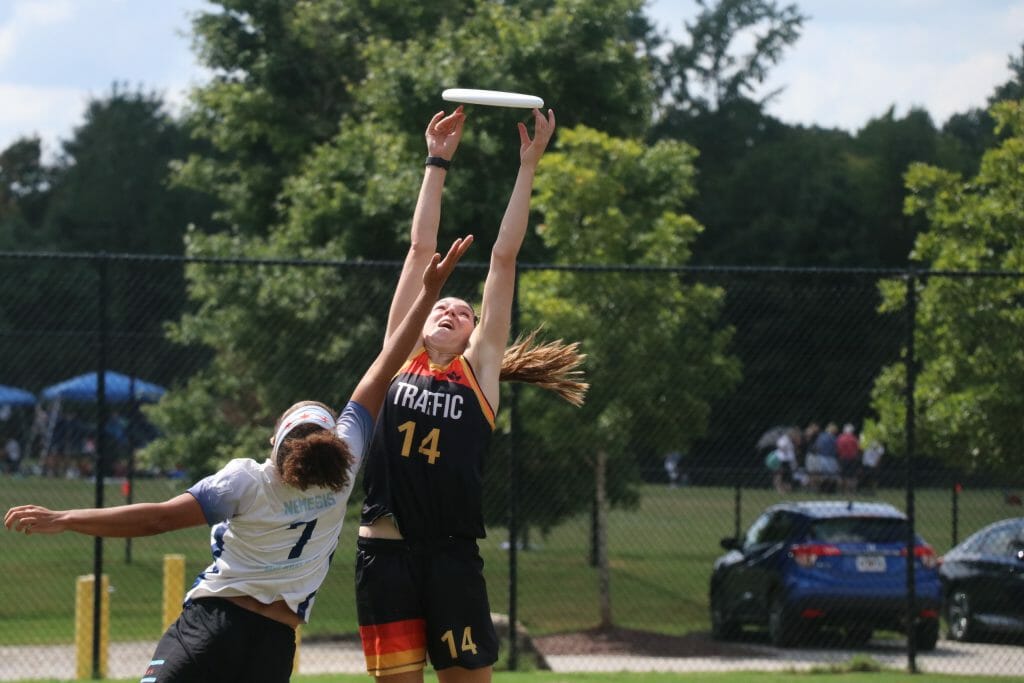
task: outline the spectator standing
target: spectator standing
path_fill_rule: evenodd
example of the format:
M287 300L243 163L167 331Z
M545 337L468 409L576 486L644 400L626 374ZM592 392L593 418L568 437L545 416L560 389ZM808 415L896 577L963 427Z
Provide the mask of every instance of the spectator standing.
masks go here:
M860 447L859 440L856 434L854 424L846 423L841 434L836 438L836 449L840 467L841 485L842 492L851 493L856 491L859 473Z
M778 466L773 472L773 485L778 493L787 493L792 489L793 473L796 468L796 448L791 434L787 432L780 435L776 443L776 449Z
M820 490L834 493L839 474L838 455L836 444L836 436L838 432L838 426L833 422L829 422L826 427L817 437L814 443L813 449L818 458L818 467L815 468L818 473Z
M820 426L817 422L811 421L805 428L802 435L803 453L801 454L804 458L806 467L806 457L814 453L815 443L821 431Z
M863 452L862 459L862 469L861 474L863 487L870 491L872 496L876 493L878 481L878 471L882 457L885 453L885 449L884 445L878 442L872 442L870 446Z
M21 448L18 440L11 436L6 440L5 447L6 469L7 473L13 476L19 473L21 457Z
M682 453L677 450L673 450L666 455L664 461L664 466L668 479L668 484L670 488L675 488L679 485L681 476L681 469Z

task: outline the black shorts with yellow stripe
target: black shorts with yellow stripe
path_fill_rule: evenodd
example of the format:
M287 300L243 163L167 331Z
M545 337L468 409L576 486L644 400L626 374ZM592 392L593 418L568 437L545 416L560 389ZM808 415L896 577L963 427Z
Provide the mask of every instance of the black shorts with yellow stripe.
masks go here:
M359 538L355 572L359 628L368 672L376 677L424 669L427 656L436 670L456 666L473 669L489 666L497 661L498 641L491 617L481 558L475 539L448 539L428 545L399 540Z

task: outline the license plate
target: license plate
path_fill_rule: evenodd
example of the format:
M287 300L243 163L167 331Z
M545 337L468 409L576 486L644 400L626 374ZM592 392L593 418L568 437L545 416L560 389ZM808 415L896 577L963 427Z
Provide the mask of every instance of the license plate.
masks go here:
M856 569L860 572L884 572L886 569L886 564L885 557L880 555L861 555L856 557Z

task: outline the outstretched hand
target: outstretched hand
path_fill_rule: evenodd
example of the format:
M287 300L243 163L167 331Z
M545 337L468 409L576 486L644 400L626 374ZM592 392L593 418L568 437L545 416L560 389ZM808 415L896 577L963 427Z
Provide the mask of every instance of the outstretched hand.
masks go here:
M554 112L549 108L546 116L537 109L533 109L534 127L534 136L532 140L529 136L526 124L522 122L518 122L518 127L521 145L520 150L521 164L535 167L543 154L554 132L556 126Z
M37 534L52 534L59 533L65 530L63 525L59 522L60 513L40 506L32 505L23 505L9 509L5 516L4 525L8 530L25 533L26 535Z
M459 261L468 249L474 239L471 234L465 237L456 239L443 259L438 252L434 254L423 275L424 288L435 292L439 292Z
M434 115L428 125L425 134L428 155L441 157L448 160L452 159L461 139L465 117L462 104L446 117L443 110Z

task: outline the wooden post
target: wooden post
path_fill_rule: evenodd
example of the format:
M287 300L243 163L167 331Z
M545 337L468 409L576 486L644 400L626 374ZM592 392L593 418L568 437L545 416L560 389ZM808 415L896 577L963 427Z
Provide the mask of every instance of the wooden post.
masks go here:
M90 574L77 577L75 599L75 637L76 679L81 680L92 679L94 673L106 678L108 667L109 633L109 579L107 575L101 575L101 590L99 646L99 660L95 673L93 664L94 618L93 612L94 602L94 575Z
M164 556L163 573L163 606L162 615L164 632L177 619L181 612L181 608L184 597L184 580L185 556L180 554L169 554Z

